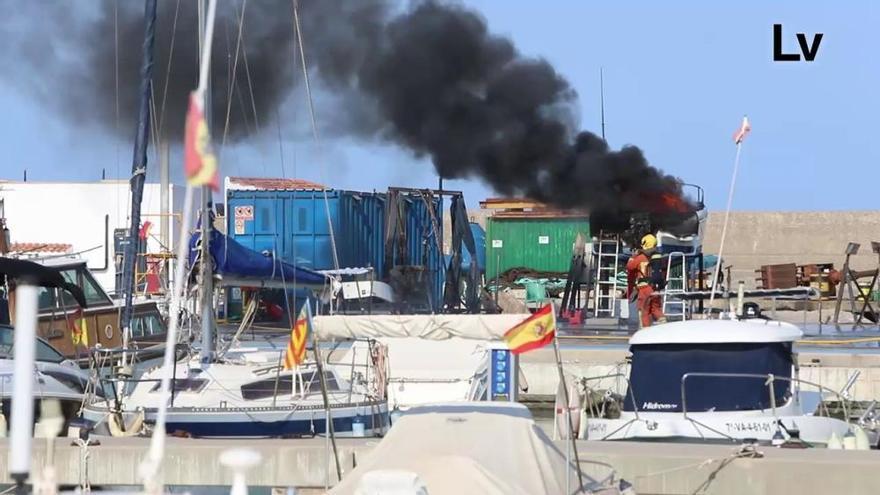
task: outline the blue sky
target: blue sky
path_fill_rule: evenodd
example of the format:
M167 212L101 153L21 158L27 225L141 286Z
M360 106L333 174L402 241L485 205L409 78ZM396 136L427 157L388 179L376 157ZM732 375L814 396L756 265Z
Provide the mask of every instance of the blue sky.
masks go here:
M876 137L880 131L880 59L876 55L880 8L868 1L625 2L471 0L464 2L484 14L493 32L510 37L524 54L548 59L580 94L581 127L599 133L599 69L604 67L607 139L614 148L630 143L641 147L652 164L705 189L710 210L724 208L734 153L731 137L743 114L748 114L754 129L745 144L734 207L741 210L876 209L876 184L880 178L880 146ZM31 180L92 180L100 178L102 167L110 177L128 177L133 143L112 138L95 129L73 126L19 90L0 81L1 131L0 178L20 179L26 167ZM431 164L391 146L340 139L325 139L320 151L306 139L292 138L284 140L284 175L306 178L349 189L383 189L389 185L432 186L437 183ZM276 128L224 151L221 167L226 175L282 176ZM783 23L785 51L797 51L796 32L825 33L815 62L775 63L771 60L773 23ZM493 193L477 180L447 182L447 187L462 189L471 206ZM292 93L281 123L282 131L295 127L304 110L302 94Z

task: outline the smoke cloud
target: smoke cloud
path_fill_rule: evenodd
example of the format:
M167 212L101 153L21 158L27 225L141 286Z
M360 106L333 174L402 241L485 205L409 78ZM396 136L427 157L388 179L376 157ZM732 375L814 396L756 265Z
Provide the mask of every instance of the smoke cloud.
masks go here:
M628 146L613 152L601 138L578 128L577 92L545 59L524 57L508 39L491 34L484 17L462 5L422 0L405 7L387 0L299 0L306 57L317 86L339 103L332 120L335 132L369 140L384 140L428 158L445 178L481 177L501 195L522 195L560 207L612 212L674 208L681 193L678 180L649 165L639 148ZM21 84L77 122L93 122L128 138L134 127L143 34L143 8L140 2L104 0L91 12L67 12L68 2L28 7L5 21L2 35L18 56L17 70L3 76L21 82L37 79L41 84ZM237 140L256 133L262 120L270 120L300 80L291 0L254 0L247 2L219 2L212 63L212 116L215 140L225 126L229 111L228 139ZM197 1L160 1L153 88L162 134L177 140L182 134L187 95L196 86L198 50ZM245 6L241 55L235 64L239 18ZM48 27L47 18L83 18Z

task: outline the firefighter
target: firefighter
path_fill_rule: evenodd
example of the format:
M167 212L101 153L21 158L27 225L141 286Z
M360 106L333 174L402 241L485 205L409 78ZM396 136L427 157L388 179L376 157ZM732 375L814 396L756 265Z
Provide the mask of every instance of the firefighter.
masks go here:
M641 240L641 249L637 250L627 263L626 267L627 273L629 296L630 300L636 299L640 322L640 326L644 328L652 325L654 321L661 323L666 321L661 308L660 295L655 293L654 281L652 275L652 264L657 264L655 253L657 241L655 236L647 233Z

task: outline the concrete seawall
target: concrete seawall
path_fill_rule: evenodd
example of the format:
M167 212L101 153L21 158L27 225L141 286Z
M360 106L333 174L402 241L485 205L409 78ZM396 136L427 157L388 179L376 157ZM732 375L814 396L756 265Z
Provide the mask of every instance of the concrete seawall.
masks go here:
M821 449L782 449L759 446L759 456L752 458L740 457L737 445L694 445L651 443L577 441L577 448L583 470L596 480L608 477L610 465L618 477L633 483L638 494L685 494L707 489L704 493L774 495L784 493L880 493L880 480L875 473L880 457L877 451L832 451ZM219 453L228 448L250 448L260 452L263 460L247 474L250 486L300 488L304 492L322 492L328 463L323 439L279 440L201 440L168 438L162 478L167 485L200 486L225 486L231 483L231 473L219 463ZM102 439L101 445L88 448L88 480L92 486L109 485L139 485L138 467L148 448L149 439L129 438L125 439ZM85 452L65 439L58 439L56 445L57 478L60 484L76 485L86 478L81 461ZM339 444L343 469L350 473L357 459L365 459L377 444L375 439L340 439ZM45 458L45 441L37 440L34 447L34 467L42 466ZM0 463L6 466L9 449L8 440L0 440ZM8 475L4 469L0 483L10 483ZM559 441L556 446L561 450L571 444ZM336 474L334 469L330 476L331 486ZM463 443L480 439L461 439Z

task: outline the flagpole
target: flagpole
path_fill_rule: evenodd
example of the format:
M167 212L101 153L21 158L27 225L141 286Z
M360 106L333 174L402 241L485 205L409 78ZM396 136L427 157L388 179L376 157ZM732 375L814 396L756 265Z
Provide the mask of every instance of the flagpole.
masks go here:
M554 322L553 326L554 330L553 343L555 358L561 386L562 386L564 395L566 416L569 433L569 437L575 461L579 484L579 492L582 492L584 484L579 459L570 408L570 401L567 384L565 379L557 337L559 333L556 331L555 318L555 310L552 311ZM568 471L566 474L566 480L570 479ZM571 490L567 490L567 493L571 493Z
M307 310L308 327L312 337L313 351L316 362L317 371L319 378L325 411L325 434L329 436L333 451L338 480L341 481L342 477L342 473L335 437L335 433L332 418L327 390L320 353L318 348L318 344L313 325L310 299L308 296L305 302Z
M723 248L725 242L729 219L738 171L744 134L737 139L733 172L729 190L727 204L720 242L717 261L714 270L712 282L712 289L710 297L708 310L711 316L712 307L715 299L716 289L720 267L722 263ZM748 125L744 116L744 124L740 132L746 129ZM730 284L731 280L726 283Z

